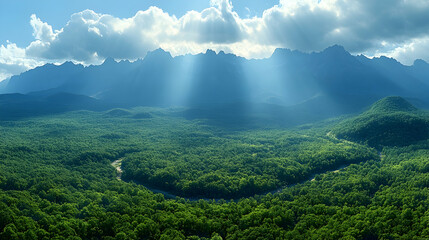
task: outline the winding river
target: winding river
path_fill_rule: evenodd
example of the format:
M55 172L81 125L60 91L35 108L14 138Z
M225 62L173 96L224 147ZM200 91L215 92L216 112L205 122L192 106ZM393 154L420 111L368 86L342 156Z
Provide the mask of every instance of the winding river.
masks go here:
M200 199L209 201L210 200L218 201L222 200L228 202L232 200L233 201L237 201L240 199L245 198L243 197L237 198L229 200L227 200L223 198L201 198L203 197L196 198L198 197L192 198L183 197L158 189L149 187L139 182L133 181L136 183L145 187L149 190L155 193L159 193L163 194L165 198L170 199L182 198L186 200L192 201L196 201L200 200ZM267 192L259 194L256 194L261 196L266 195L270 193L273 194L281 192L283 189L287 188L292 187L298 184L302 184L309 181L315 181L316 179L315 180L316 175L330 173L337 173L341 171L343 169L349 166L351 164L346 164L348 165L342 165L340 166L336 169L328 171L321 173L317 173L310 175L302 181L284 186L282 186L274 190ZM117 175L117 179L121 181L122 171L121 166L123 158L119 158L110 164L116 169Z
M283 186L271 191L259 194L256 194L261 196L266 195L270 193L272 194L281 192L283 189L287 188L292 187L298 184L302 184L309 181L316 181L315 176L321 174L334 173L338 173L343 169L347 167L352 163L348 164L340 165L338 168L324 172L315 173L309 176L303 180L296 183ZM165 198L169 199L182 198L186 200L193 201L197 201L201 199L204 200L211 200L218 201L223 200L228 202L232 200L233 201L237 201L244 197L232 199L230 200L226 200L222 198L218 199L214 198L188 198L179 196L162 190L149 187L139 182L134 181L138 184L142 185L151 191L155 193L159 193L163 194ZM116 169L117 175L117 179L121 181L122 171L121 166L123 158L119 158L110 164ZM357 144L346 140L339 140L331 131L326 134L327 137L340 141L347 142L353 144ZM385 156L381 152L377 152L381 160L383 160Z

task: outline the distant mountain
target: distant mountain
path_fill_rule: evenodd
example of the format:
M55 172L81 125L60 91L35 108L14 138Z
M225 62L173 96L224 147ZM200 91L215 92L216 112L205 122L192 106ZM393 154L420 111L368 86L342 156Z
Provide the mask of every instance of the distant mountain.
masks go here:
M327 99L333 99L337 102L349 101L353 99L358 102L367 99L379 99L386 96L395 95L417 99L422 102L427 102L429 98L429 65L422 60L416 61L413 66L405 66L392 59L382 57L371 59L361 56L352 56L343 47L336 45L319 52L310 54L278 48L271 57L266 59L249 60L222 52L218 53L208 50L205 54L189 55L174 57L161 49L148 53L144 59L133 62L123 61L117 62L109 57L102 65L86 67L67 62L59 66L48 64L12 77L2 92L7 93L28 93L37 91L64 92L89 96L102 100L128 106L144 105L149 106L168 106L175 105L196 107L219 105L238 102L269 103L286 106L300 104L321 96Z
M4 93L18 93L27 95L6 96L0 110L0 118L11 116L32 115L80 109L100 109L106 106L122 107L139 106L184 106L190 108L179 114L190 119L207 119L212 122L237 126L258 124L262 123L289 126L308 123L345 114L360 112L374 102L384 97L393 95L405 97L420 107L429 107L429 64L421 60L416 60L412 66L405 66L393 59L383 57L371 59L361 56L353 56L340 46L335 45L315 54L283 49L277 49L270 58L250 60L222 52L216 53L210 50L203 54L173 57L161 49L148 53L144 59L133 62L125 61L118 62L108 57L102 65L86 67L69 62L59 65L48 64L10 78L0 90Z
M67 93L55 93L51 94L48 92L40 92L32 94L21 94L17 93L9 94L0 94L0 120L14 120L22 118L37 116L48 114L60 113L75 110L104 110L112 107L96 99L86 96Z
M380 148L384 146L402 146L411 144L417 141L424 140L429 138L429 113L419 110L406 100L400 97L388 97L378 101L371 106L370 109L356 117L345 121L340 124L332 131L337 137L353 141L364 143L376 148Z
M233 126L238 127L242 126L247 127L287 127L300 125L315 122L345 114L355 113L360 111L377 100L378 98L369 96L365 97L348 95L338 95L330 97L324 96L318 96L298 104L291 106L285 106L269 103L251 103L241 102L237 103L221 104L213 106L203 106L190 108L178 114L188 119L206 119L212 124L220 125L229 127Z
M377 58L369 59L361 55L356 57L358 60L366 66L375 70L379 73L385 78L400 88L404 90L404 94L408 96L423 97L428 96L429 72L429 65L422 60L416 62L416 64L411 66L405 66L400 63L392 58L383 57Z
M1 94L2 90L6 88L8 84L10 78L8 78L2 81L0 81L0 92Z
M23 93L23 94L31 92L40 91L57 88L80 77L80 75L85 68L81 65L76 65L71 62L66 62L63 64L58 66L53 64L47 64L43 66L30 70L19 75L11 77L6 87L3 91L10 93Z
M418 79L422 81L427 85L429 80L428 81L429 71L429 64L423 60L419 59L415 60L412 66L412 69L411 74Z

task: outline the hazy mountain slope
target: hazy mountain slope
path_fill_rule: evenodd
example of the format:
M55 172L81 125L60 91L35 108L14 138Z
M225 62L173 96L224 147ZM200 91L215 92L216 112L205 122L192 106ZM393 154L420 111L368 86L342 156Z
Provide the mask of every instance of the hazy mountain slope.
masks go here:
M278 48L270 58L249 60L221 52L217 54L209 50L204 54L179 56L174 58L168 53L160 49L150 53L144 59L133 62L123 61L118 63L108 58L102 65L85 67L67 62L59 66L49 64L12 77L3 91L10 93L27 93L36 91L65 92L90 96L124 105L168 106L177 105L193 107L241 102L270 103L287 106L296 105L321 96L341 102L364 101L369 95L371 99L394 95L416 98L424 103L428 98L429 87L424 80L429 77L429 65L419 60L413 67L406 67L395 61L385 58L370 59L360 56L352 56L340 46L336 45L317 53L305 53Z
M11 77L4 91L8 93L27 93L36 91L40 91L59 87L67 83L71 83L75 79L79 79L84 68L82 65L76 65L70 62L65 62L64 64L57 66L58 65L49 64L33 69L16 76Z
M65 112L75 110L103 110L112 107L96 99L86 96L67 93L58 93L41 92L37 93L24 95L25 94L0 94L0 120L12 120L26 117L39 116L47 114L51 114Z
M405 66L400 63L392 58L383 57L377 58L369 59L361 55L356 57L359 61L370 68L374 69L378 72L385 78L389 79L393 83L398 86L402 89L402 93L400 95L404 96L425 97L429 94L427 94L429 79L429 65L425 66L424 62L419 66Z
M0 93L2 93L6 88L8 84L10 78L8 78L2 81L0 81Z
M429 64L423 60L419 59L416 59L413 64L410 68L411 70L411 74L418 79L423 83L426 85L429 85Z
M203 119L212 124L230 127L287 127L311 123L338 116L362 111L368 106L379 99L377 96L365 96L367 97L348 95L337 95L335 96L318 96L298 104L290 106L285 106L269 103L258 103L240 102L228 104L222 104L211 106L205 106L190 108L179 113L179 115L189 119Z

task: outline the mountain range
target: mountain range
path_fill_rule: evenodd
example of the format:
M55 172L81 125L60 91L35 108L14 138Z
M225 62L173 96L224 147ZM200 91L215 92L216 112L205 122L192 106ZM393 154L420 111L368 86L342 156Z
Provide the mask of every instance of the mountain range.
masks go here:
M284 49L277 49L270 58L250 60L230 54L208 50L206 53L173 57L161 49L149 52L145 58L133 62L125 61L116 62L113 58L107 58L102 65L85 67L68 61L61 65L46 64L10 78L8 82L0 85L0 94L20 94L46 102L53 95L60 99L71 99L70 95L75 95L74 99L90 98L102 105L125 107L138 106L185 106L193 109L191 116L207 115L207 109L225 109L225 106L241 106L231 110L234 114L243 112L243 103L260 106L263 111L271 110L279 112L278 108L306 112L317 112L327 117L361 110L377 100L390 95L402 96L418 107L426 107L429 102L429 64L421 60L416 60L412 66L405 66L391 58L383 57L370 59L362 55L353 56L341 46L335 45L320 52L306 53ZM63 93L68 96L57 97ZM10 96L5 99L16 99Z

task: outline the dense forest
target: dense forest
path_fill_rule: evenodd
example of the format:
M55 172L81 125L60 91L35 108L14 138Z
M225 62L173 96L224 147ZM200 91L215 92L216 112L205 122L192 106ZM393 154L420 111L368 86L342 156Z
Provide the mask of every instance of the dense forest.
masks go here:
M371 106L371 108L358 116L347 120L335 127L333 133L340 138L348 139L352 141L364 143L370 146L380 149L384 146L405 146L417 141L424 140L429 138L429 122L428 113L419 110L401 97L388 97L378 101Z
M314 174L337 168L340 166L378 158L376 152L359 145L320 137L314 137L286 131L272 130L244 132L232 134L219 133L215 134L210 131L192 132L188 130L171 131L165 143L160 141L155 145L147 144L145 150L127 155L122 164L125 179L136 180L146 185L171 191L177 195L192 197L232 198L253 196L255 194L271 191L281 186L295 183L305 179Z
M146 108L116 109L101 112L81 111L0 121L0 239L418 239L429 238L429 142L427 134L398 143L396 134L384 135L385 141L372 142L367 139L379 139L379 132L370 130L366 135L356 134L355 128L368 129L373 118L393 119L395 123L418 124L419 134L427 127L428 113L416 109L402 108L389 112L382 111L380 102L361 115L331 119L317 123L288 128L233 129L196 119L190 120L177 115L177 109ZM118 179L118 172L111 163L121 159L122 177ZM178 196L172 199L149 190L153 188ZM387 121L386 129L394 130L398 127ZM340 127L345 130L342 136L339 131Z

